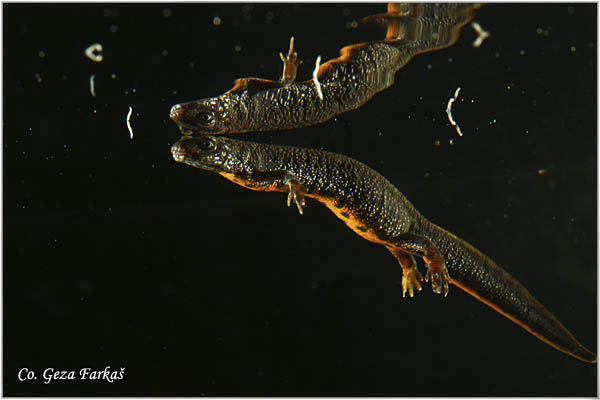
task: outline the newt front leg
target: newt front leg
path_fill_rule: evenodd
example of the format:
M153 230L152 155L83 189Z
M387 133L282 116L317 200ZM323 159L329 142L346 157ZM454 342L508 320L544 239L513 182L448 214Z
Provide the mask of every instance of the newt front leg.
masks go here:
M281 81L285 86L289 85L294 82L297 74L297 67L303 62L297 60L298 54L293 51L294 41L293 35L290 40L290 44L289 49L287 56L280 52L280 57L284 65L283 70Z
M231 174L220 173L222 176L236 183L249 189L260 191L276 191L288 193L287 202L287 207L291 206L292 199L297 207L300 214L303 215L303 207L306 207L305 197L307 190L297 178L294 174L286 170L273 170L275 171Z

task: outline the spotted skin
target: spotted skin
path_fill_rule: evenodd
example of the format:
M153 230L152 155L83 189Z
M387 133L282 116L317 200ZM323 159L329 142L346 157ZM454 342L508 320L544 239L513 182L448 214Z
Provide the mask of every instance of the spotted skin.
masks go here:
M563 352L584 361L596 363L596 355L580 344L552 314L540 303L514 278L474 247L451 233L435 225L422 216L394 185L371 168L349 157L320 150L245 142L218 136L203 136L199 137L184 137L172 146L172 155L176 161L219 174L237 184L252 190L288 193L288 205L292 198L301 212L306 198L312 198L322 203L358 235L367 240L385 246L397 259L403 270L403 294L409 293L410 297L421 290L422 276L417 268L414 257L422 258L427 268L425 281L431 281L433 291L447 296L450 282L519 325L546 343Z
M281 81L253 78L241 78L236 80L233 88L219 96L181 103L172 107L170 117L179 127L182 134L220 134L293 129L322 123L342 113L359 108L377 93L393 85L396 73L410 61L415 55L448 47L457 41L461 27L470 21L479 5L466 3L422 4L415 3L402 6L392 5L386 14L365 17L365 21L375 22L387 27L386 39L349 45L342 48L339 57L326 62L319 67L317 74L323 97L319 96L313 79L301 82L293 82L285 73Z

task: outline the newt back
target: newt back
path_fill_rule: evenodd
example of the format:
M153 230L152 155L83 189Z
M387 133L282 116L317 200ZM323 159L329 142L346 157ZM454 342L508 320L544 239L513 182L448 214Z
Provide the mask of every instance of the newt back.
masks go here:
M284 62L284 72L281 81L253 78L241 78L236 80L232 89L218 96L178 104L172 107L170 116L184 134L204 133L219 134L292 129L322 123L342 113L356 109L364 104L377 93L391 86L394 82L396 73L417 54L440 49L451 45L458 39L460 28L471 20L478 5L465 3L453 4L414 4L389 9L388 13L364 18L366 22L374 22L387 26L387 34L384 40L354 44L341 48L339 57L317 66L313 79L301 82L293 82L298 64L291 40L288 59L281 55Z
M385 246L397 259L403 270L403 293L408 292L410 296L421 290L421 277L413 257L422 257L427 268L426 281L431 281L434 292L447 295L450 282L513 321L551 346L583 361L596 362L596 356L579 343L553 315L526 290L518 281L470 244L430 222L420 214L395 186L371 168L349 157L320 150L245 142L221 137L204 136L199 138L185 137L172 146L172 154L176 161L217 173L237 184L253 190L288 193L288 206L293 200L302 214L306 197L316 199L325 205L348 226L363 238Z

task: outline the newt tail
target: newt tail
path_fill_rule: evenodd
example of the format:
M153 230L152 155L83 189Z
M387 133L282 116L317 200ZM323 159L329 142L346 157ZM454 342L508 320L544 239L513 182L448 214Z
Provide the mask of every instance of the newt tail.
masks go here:
M172 154L175 160L195 167L217 173L237 184L253 190L282 192L288 194L288 206L293 200L302 215L305 198L312 198L322 203L356 233L367 240L385 246L398 261L403 271L402 291L412 296L420 291L423 278L417 267L415 256L424 260L427 270L424 281L430 281L434 292L447 296L450 284L455 285L520 326L554 348L583 361L593 363L597 361L596 355L581 345L561 323L513 277L473 246L424 218L394 185L371 168L349 157L319 150L245 142L221 137L203 136L198 138L184 137L172 146Z

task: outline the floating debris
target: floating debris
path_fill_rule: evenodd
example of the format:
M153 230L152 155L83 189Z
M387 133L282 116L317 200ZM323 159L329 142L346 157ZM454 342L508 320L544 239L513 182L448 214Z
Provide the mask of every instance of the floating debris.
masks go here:
M490 36L490 33L484 30L483 29L480 25L480 24L475 21L471 23L471 26L479 36L476 40L472 42L473 47L480 47L482 43L486 38Z
M320 68L321 56L319 55L316 60L315 67L315 68L313 72L313 81L319 97L322 101L324 99L320 83L317 76L319 68Z
M461 87L458 87L455 92L453 97L450 98L447 106L446 111L449 121L453 127L454 125L456 129L456 130L459 135L459 136L463 136L463 134L460 129L459 125L457 124L453 118L451 108L453 103L456 99L458 96L461 89Z
M85 55L91 60L95 62L101 62L103 59L103 55L100 53L104 50L103 49L102 45L98 43L94 43L85 50Z
M95 88L95 74L92 74L90 77L90 92L93 97L97 96L96 95Z
M132 141L133 137L133 132L130 120L132 113L132 108L130 105L126 120L127 126L130 133L130 138Z

